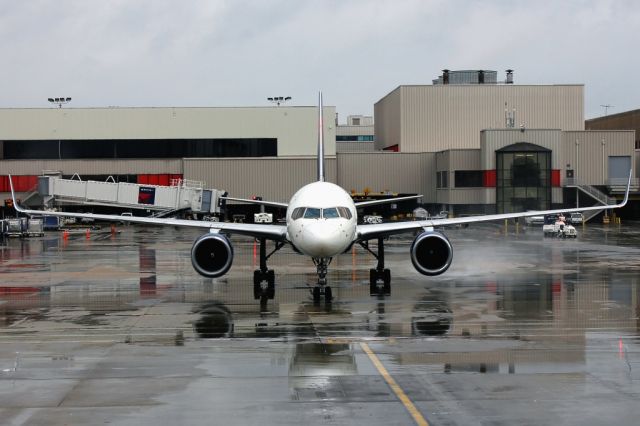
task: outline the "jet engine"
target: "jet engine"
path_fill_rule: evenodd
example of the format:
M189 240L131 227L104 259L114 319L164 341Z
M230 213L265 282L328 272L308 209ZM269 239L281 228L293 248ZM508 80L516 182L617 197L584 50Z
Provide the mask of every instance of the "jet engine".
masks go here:
M416 237L412 244L410 251L410 256L415 269L422 274L429 276L439 275L445 272L449 267L452 261L453 253L452 246L446 236L438 232L423 232Z
M194 269L200 274L206 277L213 278L219 277L227 273L232 264L233 258L233 249L229 241L224 235L212 233L201 235L194 243L191 252L191 258Z

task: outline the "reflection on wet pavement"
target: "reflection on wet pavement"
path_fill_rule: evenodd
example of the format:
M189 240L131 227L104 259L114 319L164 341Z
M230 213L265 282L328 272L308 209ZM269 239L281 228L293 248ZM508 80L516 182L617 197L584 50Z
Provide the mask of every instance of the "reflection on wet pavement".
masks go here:
M314 305L310 293L314 278L312 261L285 249L269 261L276 274L276 298L264 306L253 300L252 275L256 262L252 241L234 237L235 260L230 273L219 279L200 278L192 269L188 251L198 232L169 229L128 227L117 235L95 233L90 239L49 234L42 238L3 241L0 253L0 386L0 415L21 419L25 407L38 408L30 420L51 417L62 423L72 414L83 423L79 407L92 407L93 415L116 423L154 420L206 423L212 409L230 416L228 424L241 424L262 418L250 409L267 401L272 404L262 422L284 424L342 422L411 423L405 411L356 343L365 340L431 424L511 424L524 421L534 425L568 420L594 425L614 415L618 424L634 424L640 387L640 225L610 226L588 225L574 242L543 239L539 229L507 233L497 226L447 230L454 247L454 261L447 274L428 279L415 272L407 255L411 239L393 239L387 243L387 262L392 271L392 296L369 297L368 270L375 261L359 249L333 261L329 276L336 301ZM307 402L309 408L301 415L290 402Z

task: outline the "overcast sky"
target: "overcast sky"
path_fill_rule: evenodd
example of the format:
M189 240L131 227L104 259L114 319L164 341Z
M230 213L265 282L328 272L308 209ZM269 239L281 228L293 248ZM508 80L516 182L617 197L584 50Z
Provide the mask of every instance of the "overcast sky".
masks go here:
M610 104L609 114L640 108L640 56L638 50L640 23L640 2L635 0L534 1L376 0L265 0L261 1L203 0L0 0L0 107L48 107L47 97L71 95L73 107L140 106L265 106L269 96L293 96L292 105L314 105L320 88L328 105L335 105L342 121L350 114L373 115L373 104L397 86L405 84L430 84L444 69L495 69L503 80L505 68L515 69L515 84L585 84L585 118L604 115L603 105Z

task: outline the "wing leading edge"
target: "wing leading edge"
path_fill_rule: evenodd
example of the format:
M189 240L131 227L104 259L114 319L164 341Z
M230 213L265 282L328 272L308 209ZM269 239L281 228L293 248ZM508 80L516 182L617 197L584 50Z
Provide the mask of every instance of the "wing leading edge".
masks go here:
M254 204L269 206L279 208L287 208L289 204L278 202L261 200L253 199L249 199L230 197L221 197L221 199L238 202Z
M361 241L381 237L408 232L419 229L441 226L467 224L517 218L544 215L612 209L620 208L626 205L628 200L632 174L630 169L627 187L623 201L618 204L566 209L559 209L536 211L476 216L418 221L358 225L357 230L357 239Z
M11 177L9 174L9 179L14 208L19 212L29 215L42 216L51 216L94 219L99 221L122 222L154 225L175 226L206 229L223 231L228 233L235 234L244 235L257 238L266 238L281 241L286 241L286 226L280 225L230 223L166 218L156 218L99 214L46 211L25 209L17 203Z
M372 205L387 204L399 202L409 200L421 198L424 196L420 195L415 195L413 196L398 197L392 198L366 201L356 202L354 203L356 207L363 207Z

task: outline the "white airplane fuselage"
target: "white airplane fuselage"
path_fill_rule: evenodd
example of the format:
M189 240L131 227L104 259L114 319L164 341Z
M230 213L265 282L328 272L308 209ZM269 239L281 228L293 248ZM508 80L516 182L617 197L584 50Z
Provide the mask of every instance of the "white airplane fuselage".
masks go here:
M342 253L355 241L357 218L356 208L351 196L339 186L331 183L318 181L304 186L295 193L289 202L286 215L287 233L287 239L302 253L314 258L329 258Z

